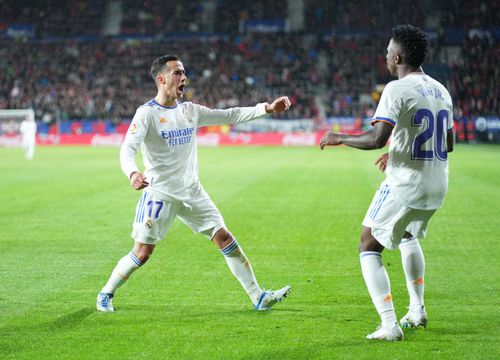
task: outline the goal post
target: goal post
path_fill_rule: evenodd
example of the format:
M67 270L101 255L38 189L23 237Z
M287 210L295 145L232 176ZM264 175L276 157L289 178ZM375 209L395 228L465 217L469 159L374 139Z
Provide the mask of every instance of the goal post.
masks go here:
M22 147L22 138L20 132L21 122L27 119L31 121L35 121L35 114L33 109L2 109L0 112L0 147Z

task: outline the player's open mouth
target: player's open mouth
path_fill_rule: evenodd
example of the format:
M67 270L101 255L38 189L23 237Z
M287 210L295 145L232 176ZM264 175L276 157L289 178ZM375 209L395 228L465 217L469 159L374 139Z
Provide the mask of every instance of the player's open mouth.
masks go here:
M185 85L181 85L178 87L178 91L183 94Z

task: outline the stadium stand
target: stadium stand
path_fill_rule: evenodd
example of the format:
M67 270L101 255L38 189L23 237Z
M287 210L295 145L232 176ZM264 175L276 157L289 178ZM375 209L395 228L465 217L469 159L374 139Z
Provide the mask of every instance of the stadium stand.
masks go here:
M245 1L215 0L178 3L155 0L140 2L129 0L116 1L72 0L66 2L43 0L35 3L22 1L0 3L0 108L32 108L44 124L60 123L60 131L80 131L84 133L95 130L92 123L100 119L99 131L123 131L123 122L131 118L139 105L148 100L155 90L147 70L153 59L163 53L177 53L184 61L190 82L185 98L213 107L246 106L279 94L289 94L294 106L286 118L325 118L333 116L369 117L373 113L380 90L376 87L390 80L386 70L384 48L392 26L402 19L427 29L434 48L427 61L426 70L449 87L454 99L457 117L499 115L500 48L497 41L500 36L498 3L494 1L413 2L408 0L374 2L366 0L348 1ZM305 5L299 13L290 6L297 3ZM69 127L62 124L79 120L79 126ZM298 19L298 25L291 31L289 23ZM465 4L470 11L463 11Z

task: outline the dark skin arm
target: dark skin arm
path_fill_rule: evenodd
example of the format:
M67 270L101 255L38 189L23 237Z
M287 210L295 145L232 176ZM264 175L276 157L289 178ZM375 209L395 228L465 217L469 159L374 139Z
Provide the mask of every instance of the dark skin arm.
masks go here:
M454 128L451 129L447 131L447 152L450 153L452 152L454 148L454 144L455 134Z
M320 142L320 148L323 150L325 146L334 146L343 144L352 147L364 150L378 149L385 146L393 130L393 126L385 122L377 122L372 129L362 134L356 135L352 135L330 132L323 137Z
M455 133L453 128L447 131L447 152L449 153L453 151L454 147L454 143ZM385 171L387 167L388 157L388 153L385 153L378 158L374 164L377 165L382 172L386 172ZM323 144L323 140L327 140L327 139L330 134L328 134L321 140ZM331 144L325 144L326 145L324 146L329 145ZM372 131L374 130L373 128Z

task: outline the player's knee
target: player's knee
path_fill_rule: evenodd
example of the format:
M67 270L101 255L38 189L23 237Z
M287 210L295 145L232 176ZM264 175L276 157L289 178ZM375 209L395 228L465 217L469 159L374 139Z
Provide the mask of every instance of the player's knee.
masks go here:
M153 247L145 246L139 246L141 247L136 247L133 252L134 252L134 254L137 258L142 264L146 263L152 254L154 248Z
M224 228L222 228L214 235L213 239L214 243L221 249L222 249L226 246L233 240L233 236L232 235L229 231Z
M377 243L369 242L365 242L361 241L359 247L359 251L360 253L364 252L371 251L381 252L383 248L380 244L376 242Z
M136 256L142 264L145 264L149 259L151 255L149 252L149 254L145 253L140 253L137 255Z

